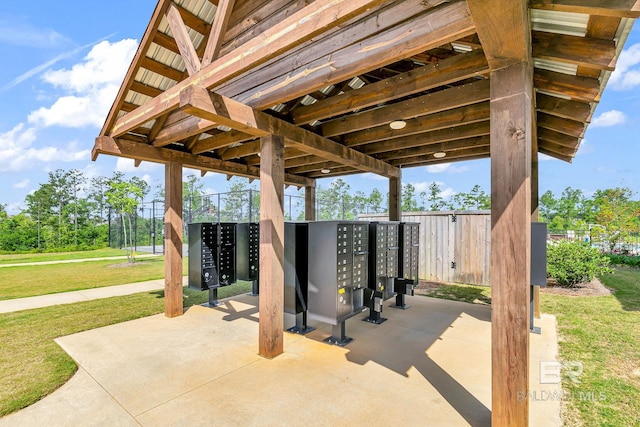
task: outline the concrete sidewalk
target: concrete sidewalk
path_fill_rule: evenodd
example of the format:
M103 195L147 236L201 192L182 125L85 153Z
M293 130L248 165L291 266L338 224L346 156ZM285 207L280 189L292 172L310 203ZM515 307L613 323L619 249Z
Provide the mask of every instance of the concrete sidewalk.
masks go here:
M0 263L0 268L29 266L42 265L66 264L69 263L80 263L96 261L115 260L127 259L129 257L125 256L102 257L60 260L21 263L5 264ZM146 258L162 256L162 254L140 254L136 255L136 259L141 258Z
M284 333L285 353L270 361L258 356L258 298L241 295L226 300L217 308L191 307L183 316L171 319L157 315L63 337L55 341L80 365L77 374L60 389L32 406L0 420L0 426L179 426L317 426L358 425L381 426L489 426L491 413L491 336L490 307L417 296L408 298L409 310L385 309L386 322L380 325L363 322L364 313L346 321L347 334L355 340L343 348L321 342L331 333L331 326L315 323L316 330L305 336ZM531 335L530 387L523 396L560 396L560 384L542 384L538 368L541 361L555 361L557 356L557 337L554 316L545 316L536 323L542 327L542 335ZM532 399L530 409L530 426L560 426L560 399ZM285 327L293 325L293 316L285 314Z
M23 298L13 299L0 301L0 313L7 313L25 310L52 306L106 298L164 289L164 279L159 279L142 282L75 291L52 294ZM187 275L183 279L183 283L186 287L188 281Z

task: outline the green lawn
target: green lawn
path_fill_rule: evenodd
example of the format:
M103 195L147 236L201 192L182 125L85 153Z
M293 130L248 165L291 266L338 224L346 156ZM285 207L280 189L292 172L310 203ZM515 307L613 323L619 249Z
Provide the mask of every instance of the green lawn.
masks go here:
M133 265L128 265L126 260L95 261L83 263L40 265L30 265L0 268L0 300L12 299L40 295L110 286L164 278L164 257L142 258ZM187 257L185 257L183 267L186 274L187 271Z
M64 384L76 371L76 364L53 340L58 337L159 313L164 310L163 291L157 291L85 302L24 311L14 313L0 314L0 385L0 416L4 416L34 403ZM219 289L219 299L234 295L251 291L251 284L247 282L240 282L235 285ZM207 302L208 292L197 292L184 288L184 307Z
M7 264L25 263L51 261L96 258L120 256L126 256L126 251L122 249L103 248L105 249L101 249L88 251L49 253L8 254L0 254L0 265Z

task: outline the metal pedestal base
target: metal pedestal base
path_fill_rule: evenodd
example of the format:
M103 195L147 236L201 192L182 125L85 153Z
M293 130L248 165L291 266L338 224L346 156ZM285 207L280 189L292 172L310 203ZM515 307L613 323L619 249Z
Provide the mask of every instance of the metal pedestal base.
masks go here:
M259 296L259 281L255 280L253 281L252 282L252 291L246 294L249 296Z
M287 332L293 333L301 335L304 335L316 329L307 325L307 311L300 313L296 313L296 322L295 326L287 329Z
M208 302L204 304L203 305L203 306L208 307L216 307L221 305L222 304L218 299L218 288L213 288L215 289L209 289L209 295Z
M375 324L380 324L386 321L388 319L386 318L381 317L381 312L375 311L371 308L370 311L369 316L361 320L363 320L363 321Z
M539 334L541 334L541 328L539 327L534 326L534 285L533 285L531 286L530 287L530 333Z
M323 342L333 345L335 345L343 347L350 343L353 339L346 336L345 329L345 322L343 321L333 326L332 331L332 336L329 337L323 340Z
M401 294L399 292L396 296L396 300L395 304L390 305L391 308L403 309L404 310L408 309L410 306L405 303L405 294Z

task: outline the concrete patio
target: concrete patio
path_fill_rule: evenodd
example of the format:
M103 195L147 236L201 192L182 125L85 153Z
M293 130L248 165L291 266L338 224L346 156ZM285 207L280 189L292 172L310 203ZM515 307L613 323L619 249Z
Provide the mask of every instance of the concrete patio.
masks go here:
M242 295L228 300L218 308L192 307L181 317L170 319L157 315L64 337L56 340L77 362L79 370L67 384L35 405L0 420L0 426L24 426L39 425L60 426L91 425L128 426L267 425L478 426L490 426L491 360L490 307L415 296L408 299L410 310L385 309L383 315L390 320L378 326L360 321L366 313L347 321L347 334L355 340L344 348L327 345L321 341L330 335L331 326L323 324L306 336L285 334L285 353L270 361L257 355L258 321L257 298ZM554 361L557 354L555 317L545 316L535 324L542 327L542 335L531 335L531 366L530 395L530 425L560 426L559 384L540 384L539 361ZM293 318L288 315L284 325L293 325Z

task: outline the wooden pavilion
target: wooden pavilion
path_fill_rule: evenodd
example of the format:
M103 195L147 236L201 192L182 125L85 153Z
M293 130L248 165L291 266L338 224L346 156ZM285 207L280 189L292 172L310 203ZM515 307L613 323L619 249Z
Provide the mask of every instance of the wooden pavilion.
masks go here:
M170 317L182 315L182 167L261 179L260 275L261 279L259 354L272 358L283 352L283 186L305 187L306 219L314 220L315 178L370 172L389 178L389 210L392 221L400 218L401 168L491 157L492 235L491 261L492 295L492 424L517 427L528 424L528 391L530 222L537 219L538 152L571 162L633 23L640 14L640 1L632 0L348 0L159 0L133 61L93 149L93 159L105 154L166 164L165 219L166 260L165 313Z

